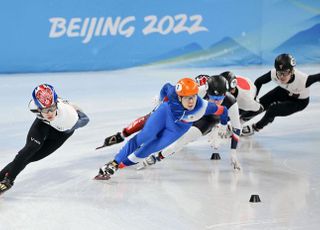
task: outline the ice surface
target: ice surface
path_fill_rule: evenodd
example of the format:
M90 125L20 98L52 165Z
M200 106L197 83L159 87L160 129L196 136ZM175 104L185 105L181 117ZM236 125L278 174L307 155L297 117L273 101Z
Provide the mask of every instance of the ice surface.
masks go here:
M28 111L27 105L31 97L31 92L36 85L45 82L54 85L59 95L79 105L89 116L91 120L87 127L80 129L57 151L48 157L38 162L30 164L17 178L14 187L0 198L0 230L85 229L103 230L108 229L230 229L320 229L320 171L319 166L320 158L319 123L320 111L320 87L318 82L311 87L311 103L304 111L285 118L278 118L261 132L251 137L241 138L238 152L243 171L236 173L231 169L229 158L229 143L225 144L220 152L222 159L217 162L209 160L212 152L205 137L189 145L182 151L149 169L138 171L133 167L119 171L110 181L96 181L92 180L100 166L109 161L122 145L114 146L97 151L93 150L101 144L106 136L117 132L134 119L152 110L152 97L157 94L163 83L169 81L174 83L181 77L197 75L203 73L216 74L226 69L168 69L139 68L112 72L5 75L0 76L0 103L1 107L0 120L0 164L1 168L11 161L24 144L27 132L34 119L34 115ZM270 69L266 67L231 68L237 74L254 79ZM299 69L309 73L316 73L320 70L319 66L304 66ZM249 203L251 194L259 194L262 203ZM270 84L264 86L261 95L275 85Z

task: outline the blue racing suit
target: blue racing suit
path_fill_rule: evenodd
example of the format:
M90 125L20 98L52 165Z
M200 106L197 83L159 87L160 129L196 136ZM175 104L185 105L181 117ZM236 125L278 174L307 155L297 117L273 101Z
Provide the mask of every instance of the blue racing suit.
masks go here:
M122 163L128 166L138 163L140 159L142 159L153 153L160 151L181 137L191 127L193 122L198 120L205 115L212 114L221 115L221 123L227 124L228 114L226 107L218 106L205 100L198 96L195 108L189 111L184 108L179 100L179 96L175 93L175 87L168 83L162 87L160 94L160 99L167 97L168 101L163 103L152 113L141 131L127 142L115 157L115 161L118 163Z

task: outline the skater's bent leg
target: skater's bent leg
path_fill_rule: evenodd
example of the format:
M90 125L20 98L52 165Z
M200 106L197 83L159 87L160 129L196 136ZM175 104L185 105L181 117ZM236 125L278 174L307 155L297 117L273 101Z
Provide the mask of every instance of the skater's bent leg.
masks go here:
M127 137L141 130L144 126L146 122L150 115L150 113L144 116L140 117L134 121L125 128L123 129L122 133L124 137Z
M6 173L12 182L13 181L14 181L16 177L30 162L30 160L34 154L38 153L37 152L41 147L42 146L29 142L23 149L19 151L19 153L15 156L14 160L1 170L0 175L2 180Z
M202 136L202 134L200 130L196 127L195 126L191 126L191 128L177 140L173 143L168 146L161 151L161 155L164 157L166 157L175 153L179 151L186 145L196 140Z
M149 156L150 154L161 151L163 149L171 144L182 136L189 129L191 124L174 130L166 129L160 134L159 134L158 138L152 141L145 144L135 151L122 161L125 165L132 165L137 163L142 159Z
M16 177L26 166L29 163L31 158L37 153L38 150L42 148L44 141L45 137L48 135L50 128L49 126L38 119L35 119L35 120L29 130L26 138L26 142L25 146L21 149L15 157L13 161L7 165L4 169L1 170L0 175L0 179L3 179L4 175L8 174L8 176L12 182Z
M44 144L40 150L35 154L34 154L30 160L30 162L33 162L38 161L46 157L57 150L58 148L62 146L67 139L74 133L72 132L68 133L61 133L58 138L54 139L46 140Z
M264 111L268 110L270 105L275 102L281 101L285 101L289 99L288 92L279 86L278 86L267 93L259 99L260 104L263 106L264 110Z
M166 121L168 114L168 107L166 104L162 104L155 112L151 114L143 128L137 135L132 138L126 143L115 157L115 161L119 163L124 161L123 160L125 159L132 153L138 149L141 145L152 141L156 139L157 139L158 134L164 129L166 125Z
M309 99L304 99L302 100L298 100L279 102L275 102L271 104L269 108L264 115L261 120L256 123L255 126L258 130L261 129L271 122L278 116L288 116L294 113L301 111L305 108L306 108L309 102Z

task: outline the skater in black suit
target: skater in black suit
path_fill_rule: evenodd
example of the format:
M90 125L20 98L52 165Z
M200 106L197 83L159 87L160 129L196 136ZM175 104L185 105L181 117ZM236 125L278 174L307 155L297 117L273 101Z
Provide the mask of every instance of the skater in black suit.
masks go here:
M89 118L77 107L58 97L53 87L47 84L42 84L35 88L32 94L33 99L29 102L29 107L31 111L37 114L37 116L28 133L25 146L21 149L12 161L0 171L0 194L1 194L11 188L17 176L29 163L41 160L49 155L59 148L74 132L75 129L85 126L89 122Z

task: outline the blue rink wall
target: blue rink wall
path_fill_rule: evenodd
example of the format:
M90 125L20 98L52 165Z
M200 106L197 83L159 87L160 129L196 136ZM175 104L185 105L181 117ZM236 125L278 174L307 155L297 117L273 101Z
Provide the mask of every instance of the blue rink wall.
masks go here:
M230 0L220 1L196 0L190 1L174 0L149 1L143 0L130 1L122 0L31 0L27 1L19 0L11 0L1 2L0 13L0 73L39 72L111 70L145 65L162 65L178 67L193 67L240 66L267 64L272 63L276 55L282 52L291 52L296 58L298 63L320 63L320 1L308 0Z

